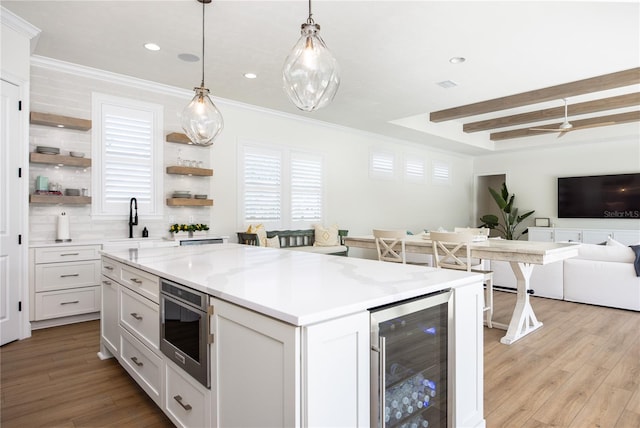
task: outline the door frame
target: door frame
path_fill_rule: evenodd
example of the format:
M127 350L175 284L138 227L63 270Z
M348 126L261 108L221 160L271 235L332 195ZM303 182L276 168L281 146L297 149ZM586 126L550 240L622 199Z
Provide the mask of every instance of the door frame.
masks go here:
M22 167L21 178L16 180L19 188L20 199L11 203L18 210L19 230L16 234L16 240L18 234L22 234L22 243L19 250L19 266L14 267L19 270L17 277L19 294L22 305L21 310L18 314L19 320L19 330L18 341L31 336L30 313L30 302L28 266L29 262L29 207L28 203L29 185L29 119L30 105L29 101L30 87L30 82L2 69L0 73L0 79L18 87L19 92L18 96L22 103L17 126L18 130L18 153L16 157L18 164L13 166L17 169Z

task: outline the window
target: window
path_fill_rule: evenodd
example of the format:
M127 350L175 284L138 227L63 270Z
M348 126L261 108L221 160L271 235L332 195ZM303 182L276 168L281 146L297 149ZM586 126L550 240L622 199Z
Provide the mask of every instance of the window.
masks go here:
M434 183L446 184L450 183L450 168L449 164L442 162L434 161L432 165L432 179Z
M406 181L423 182L425 178L425 165L423 160L418 158L414 158L406 157L405 160L405 171L404 169L405 176Z
M395 163L394 155L389 153L377 152L372 152L370 158L370 177L381 178L393 178L395 173L395 168L394 161Z
M249 144L240 144L240 179L242 191L241 206L241 222L245 225L262 223L267 228L303 228L322 222L324 209L323 184L323 158L318 155L296 152L286 148L278 148Z
M92 152L94 160L92 214L100 216L120 216L129 212L130 199L135 197L137 201L138 213L151 217L158 217L162 215L162 133L163 113L162 106L100 94L93 94L93 113Z

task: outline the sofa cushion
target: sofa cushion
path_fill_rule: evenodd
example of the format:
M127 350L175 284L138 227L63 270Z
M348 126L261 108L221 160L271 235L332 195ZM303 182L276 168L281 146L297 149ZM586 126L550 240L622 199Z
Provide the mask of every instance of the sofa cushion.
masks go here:
M603 246L595 244L581 244L578 249L578 259L600 261L604 261L628 263L632 263L635 259L635 255L631 248L624 246L609 245Z
M340 245L338 234L339 229L337 225L333 225L326 228L320 225L315 226L314 246L335 246Z
M270 238L266 238L266 247L276 248L280 248L280 240L278 236L279 235L277 235Z
M291 247L285 248L290 250L308 252L319 254L330 254L346 252L348 249L348 247L341 245L334 246L309 246Z

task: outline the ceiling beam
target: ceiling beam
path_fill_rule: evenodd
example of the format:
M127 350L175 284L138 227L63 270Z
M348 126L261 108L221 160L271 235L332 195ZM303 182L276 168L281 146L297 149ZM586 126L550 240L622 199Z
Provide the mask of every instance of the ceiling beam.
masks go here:
M502 110L519 107L530 104L565 98L578 95L606 90L640 83L640 67L572 82L494 99L430 113L430 121L439 122L456 119Z
M572 121L570 122L575 128L600 124L603 126L640 121L640 111L633 111L631 112L623 113ZM539 135L543 134L548 135L551 133L549 132L536 130L532 130L529 128L522 128L512 130L493 133L490 134L490 141L500 141L510 139ZM554 129L559 127L562 123L556 123L537 127L540 128Z
M565 117L564 106L554 108L539 110L526 113L467 123L463 125L463 132L470 133L524 124L534 122ZM568 105L568 116L572 116L632 106L636 105L640 105L640 92L590 101Z

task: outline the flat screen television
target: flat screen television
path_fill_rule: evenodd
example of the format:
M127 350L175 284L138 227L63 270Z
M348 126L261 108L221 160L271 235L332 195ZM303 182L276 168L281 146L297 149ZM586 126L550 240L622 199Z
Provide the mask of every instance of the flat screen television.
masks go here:
M640 218L640 173L625 174L573 177L558 177L558 218L597 218L620 219L627 218L636 219Z

